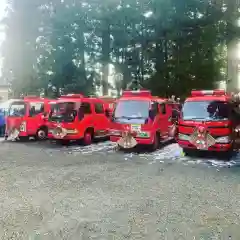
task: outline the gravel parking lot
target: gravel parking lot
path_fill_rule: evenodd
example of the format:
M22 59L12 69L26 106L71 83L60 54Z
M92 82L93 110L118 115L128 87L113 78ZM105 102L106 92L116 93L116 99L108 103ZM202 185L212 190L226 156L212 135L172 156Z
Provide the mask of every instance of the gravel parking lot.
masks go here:
M186 160L181 154L175 144L165 147L154 153L140 154L115 152L111 143L107 142L96 144L86 148L79 146L61 147L46 143L29 142L25 143L1 142L0 147L1 158L0 173L1 180L0 184L0 239L22 239L55 240L65 239L69 240L94 239L102 240L139 239L156 240L167 239L172 240L189 239L227 239L240 240L240 168L224 163L225 168L220 164L205 164L206 160L192 159Z

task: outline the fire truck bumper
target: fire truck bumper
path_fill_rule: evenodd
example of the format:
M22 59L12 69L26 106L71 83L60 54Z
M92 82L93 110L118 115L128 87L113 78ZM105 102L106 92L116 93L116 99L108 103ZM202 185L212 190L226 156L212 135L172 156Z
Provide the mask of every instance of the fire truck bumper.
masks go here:
M137 144L142 145L149 145L153 144L154 139L152 135L150 138L139 138L135 137L135 139L137 142ZM122 137L118 136L110 136L110 141L114 142L118 142Z
M222 143L217 143L207 149L207 151L211 151L224 152L229 150L232 149L233 145L233 143L231 142L229 143L224 144ZM188 141L182 140L177 140L178 143L180 147L187 149L195 149L197 150L196 146L192 144Z
M52 133L48 133L48 138L53 140L57 139L55 140L62 140L60 139L65 140L78 140L84 137L83 136L82 134L67 134L66 136L62 137L57 137L53 134Z

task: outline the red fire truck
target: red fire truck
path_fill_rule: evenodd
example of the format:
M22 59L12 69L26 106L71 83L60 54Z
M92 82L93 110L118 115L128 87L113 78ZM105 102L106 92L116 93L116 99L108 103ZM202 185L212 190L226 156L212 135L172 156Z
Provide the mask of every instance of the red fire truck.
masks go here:
M116 102L116 106L111 119L109 132L110 136L110 140L117 143L121 148L133 148L138 144L142 144L151 146L152 150L157 149L161 140L166 140L169 136L169 128L172 124L170 119L172 115L172 110L171 106L167 102L167 100L152 96L150 91L144 90L140 90L138 91L124 91L122 95Z
M183 148L183 150L186 154L190 154L194 150L216 151L219 152L232 153L236 139L236 133L235 129L239 122L239 117L234 110L236 106L231 97L223 90L209 90L207 91L192 91L191 96L187 98L183 106L181 114L178 123L177 143Z
M47 116L50 110L50 104L49 104L51 100L34 96L29 96L22 99L16 100L11 103L6 121L6 126L5 139L18 139L22 140L30 137L34 137L39 140L43 140L46 139L48 131L47 124Z
M108 136L109 117L107 109L105 108L104 101L98 98L90 97L85 97L80 94L69 94L60 97L55 105L52 106L52 109L49 115L48 128L49 126L48 137L50 139L59 141L63 144L67 144L70 140L80 140L86 145L91 144L94 138L104 137Z

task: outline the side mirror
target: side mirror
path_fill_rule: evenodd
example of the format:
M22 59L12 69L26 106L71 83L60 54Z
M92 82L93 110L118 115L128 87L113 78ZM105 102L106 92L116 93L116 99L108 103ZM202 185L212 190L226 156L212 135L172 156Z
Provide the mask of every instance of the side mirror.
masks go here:
M45 112L43 114L43 119L47 121L48 119L48 114L49 113Z
M149 112L149 116L151 120L155 120L154 119L156 116L155 111L152 109L150 109Z

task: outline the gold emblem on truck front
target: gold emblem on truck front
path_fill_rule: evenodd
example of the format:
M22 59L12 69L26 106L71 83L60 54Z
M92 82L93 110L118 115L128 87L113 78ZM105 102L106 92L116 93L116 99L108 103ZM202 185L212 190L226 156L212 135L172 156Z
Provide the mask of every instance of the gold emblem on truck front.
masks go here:
M190 143L191 143L197 147L195 148L202 150L206 150L210 147L216 143L216 140L210 135L205 127L199 126L201 127L196 128L193 133L190 137Z

